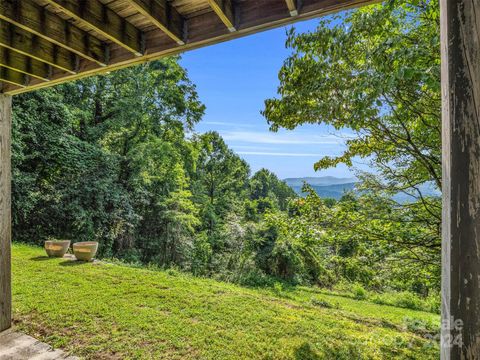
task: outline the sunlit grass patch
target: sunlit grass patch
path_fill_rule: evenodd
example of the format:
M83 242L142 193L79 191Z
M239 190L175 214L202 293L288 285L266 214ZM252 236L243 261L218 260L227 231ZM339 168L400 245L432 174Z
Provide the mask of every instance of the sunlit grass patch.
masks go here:
M22 330L53 345L89 359L384 359L397 358L438 359L438 347L406 323L406 318L434 323L439 321L438 315L360 301L305 288L292 289L286 296L267 289L249 289L208 279L201 279L176 272L154 271L104 263L79 263L58 259L46 259L42 249L23 245L13 245L13 287L15 324Z

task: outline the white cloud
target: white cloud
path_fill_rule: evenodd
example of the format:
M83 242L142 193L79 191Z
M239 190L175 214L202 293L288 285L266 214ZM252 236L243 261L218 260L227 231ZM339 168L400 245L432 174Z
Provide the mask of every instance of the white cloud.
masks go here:
M285 133L262 132L246 131L226 131L221 133L223 138L228 141L237 141L249 143L264 144L304 144L302 145L310 144L339 145L343 145L346 140L354 138L349 134L341 134L337 135L333 134L325 134L319 135L311 134L307 134L299 132Z
M201 125L211 125L229 127L242 127L251 128L255 126L252 124L240 124L232 122L216 121L202 121L198 124Z
M295 153L275 152L270 152L250 151L238 151L237 154L244 155L265 156L280 156L301 157L322 157L325 156L320 154L306 153Z
M265 151L269 152L276 151L281 151L283 147L281 146L259 146L258 144L246 145L240 145L234 144L230 146L237 152L242 151Z

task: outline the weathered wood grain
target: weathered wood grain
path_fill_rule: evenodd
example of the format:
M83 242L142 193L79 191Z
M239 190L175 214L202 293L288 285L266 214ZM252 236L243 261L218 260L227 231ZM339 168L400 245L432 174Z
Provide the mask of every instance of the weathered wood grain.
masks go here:
M6 67L0 66L0 81L12 84L16 86L25 87L28 85L30 79L28 75Z
M76 74L78 65L78 56L75 54L48 41L33 34L6 22L0 20L0 45L37 60L54 66L70 74Z
M132 0L131 5L139 12L164 32L178 44L183 45L185 44L184 33L184 21L182 17L174 7L166 0Z
M33 76L45 81L48 81L51 75L51 66L47 64L32 58L3 47L0 47L0 66L2 66L22 73Z
M217 15L226 26L230 32L236 31L235 23L234 8L231 0L208 0L209 4Z
M11 326L12 316L11 277L11 114L12 110L11 106L11 96L0 94L0 331L7 329Z
M442 327L441 356L442 360L471 359L480 359L480 32L480 0L441 0L442 91L443 157L443 180L442 269Z
M141 56L144 52L143 39L143 33L126 20L98 0L84 0L80 1L74 0L48 0L47 3L71 17L107 38L111 41L123 47L137 56Z
M108 49L104 43L55 14L49 12L31 0L0 0L0 18L28 31L89 60L104 66L108 63L107 57Z

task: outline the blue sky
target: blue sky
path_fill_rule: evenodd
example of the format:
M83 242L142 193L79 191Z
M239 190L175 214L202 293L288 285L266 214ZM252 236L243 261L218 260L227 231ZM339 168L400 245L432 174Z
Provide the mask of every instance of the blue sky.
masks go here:
M312 176L330 176L345 177L352 175L345 166L315 172L312 165L323 156L328 155L332 156L340 154L344 148L344 139L341 134L324 125L309 125L288 131L270 132L265 118L260 114L265 99L276 96L276 90L279 84L278 73L284 60L289 54L289 50L285 48L286 28L279 28L262 33L200 49L183 54L181 63L188 71L190 79L195 83L201 100L206 106L206 113L203 120L196 126L196 131L201 133L212 130L219 132L230 147L250 164L253 173L261 168L266 168L276 173L280 178ZM314 30L319 20L312 20L296 24L295 27L300 31Z

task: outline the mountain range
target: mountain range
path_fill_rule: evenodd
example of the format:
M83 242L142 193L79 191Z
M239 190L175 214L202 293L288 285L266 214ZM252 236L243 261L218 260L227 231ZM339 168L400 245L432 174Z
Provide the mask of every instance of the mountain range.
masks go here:
M299 195L303 196L302 188L305 183L309 184L317 193L321 198L329 198L340 199L345 192L355 190L356 178L339 178L331 176L325 176L323 177L313 177L291 178L284 179L285 182Z
M350 191L356 191L356 184L358 180L355 178L339 178L331 176L326 176L322 177L312 177L290 178L283 179L299 196L305 196L306 194L302 192L302 187L305 182L309 184L317 193L321 198L329 198L340 199L345 192ZM420 186L420 190L424 196L439 196L441 195L438 189L432 184L427 183ZM413 200L414 198L404 193L399 193L393 196L393 199L401 203L407 203Z

